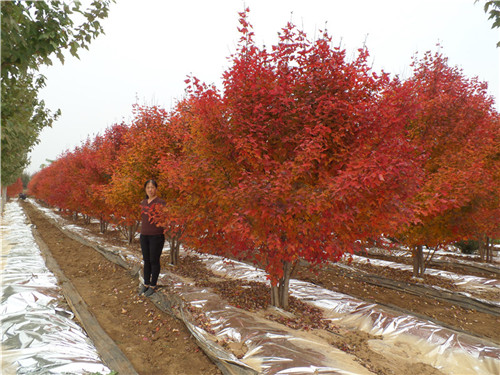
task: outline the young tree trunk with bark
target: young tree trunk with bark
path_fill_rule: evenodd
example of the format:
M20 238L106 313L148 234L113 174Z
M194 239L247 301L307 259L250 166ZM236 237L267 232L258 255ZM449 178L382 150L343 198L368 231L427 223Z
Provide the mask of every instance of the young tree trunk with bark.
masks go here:
M4 208L7 201L7 186L3 186L2 184L1 189L1 203L0 212L2 213L4 212Z
M101 218L100 219L100 233L105 233L107 231L108 223L104 220Z
M485 244L486 250L486 262L488 263L492 263L493 261L493 248L489 237L487 235L486 238Z
M179 262L179 257L180 239L178 234L177 234L169 238L170 248L170 264L176 266Z
M294 264L287 261L283 261L283 276L279 280L278 284L274 286L271 284L271 304L276 307L287 309L289 304L289 286L290 278Z
M486 260L486 255L487 247L486 240L485 236L481 235L480 235L478 240L479 244L479 252L481 262Z
M422 245L418 245L414 247L413 247L412 251L413 261L413 277L423 277L425 269L424 264L423 250L423 246Z
M493 259L493 250L491 244L491 240L487 235L483 235L479 237L479 253L481 261L483 261L487 263L492 263Z
M134 224L130 225L121 225L119 226L120 230L129 244L131 244L136 235L137 230L139 225L139 222L135 222Z

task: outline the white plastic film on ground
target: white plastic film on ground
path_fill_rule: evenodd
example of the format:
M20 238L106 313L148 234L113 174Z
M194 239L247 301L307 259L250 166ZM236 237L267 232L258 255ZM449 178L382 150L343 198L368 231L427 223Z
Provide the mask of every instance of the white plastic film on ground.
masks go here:
M290 287L291 295L322 309L326 318L338 325L361 330L374 335L381 335L383 340L371 340L370 347L386 356L404 356L410 361L427 363L439 369L444 373L457 375L468 374L497 374L500 367L500 347L466 334L457 332L440 326L430 321L420 319L410 315L403 315L388 311L380 306L362 301L350 296L325 289L314 284L297 280L290 280ZM266 282L266 276L265 272L243 263L225 260L216 256L194 254L201 258L210 269L219 274L223 274L232 278L253 281Z
M467 275L461 275L447 271L428 268L425 271L426 274L440 277L451 280L455 284L468 288L488 291L497 292L500 297L500 280ZM386 267L413 272L413 266L384 260L374 259L370 259L352 254L352 263L369 264L375 266Z
M74 314L61 307L62 296L55 277L46 267L39 249L34 240L26 217L16 200L6 204L1 225L2 248L1 261L1 302L0 306L2 339L2 374L85 374L98 372L105 374L111 372L101 361L92 343L81 328L72 319Z
M442 249L436 250L431 260L447 260L450 255L454 258L453 262L471 265L492 267L495 268L494 264L500 263L500 257L493 255L493 264L487 264L480 262L480 255L476 254L464 254L458 251L456 247L450 245ZM368 250L368 254L378 254L392 256L411 258L412 254L411 249L404 247L400 249L391 249L391 250L384 248L372 248ZM426 248L422 249L425 257L433 250ZM500 248L500 245L493 245L494 252L498 252Z

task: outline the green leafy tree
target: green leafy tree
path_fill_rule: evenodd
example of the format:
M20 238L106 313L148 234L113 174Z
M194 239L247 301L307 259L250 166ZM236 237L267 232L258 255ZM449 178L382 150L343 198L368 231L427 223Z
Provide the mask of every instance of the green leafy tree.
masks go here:
M23 172L21 176L21 179L23 184L23 188L26 189L30 180L31 180L32 176L33 175L27 172Z
M98 20L107 18L109 10L110 0L102 1L93 1L87 10L83 10L80 1L70 2L56 1L47 2L43 1L13 1L1 2L1 14L2 44L1 48L2 60L1 66L2 72L2 80L6 77L15 77L25 72L30 68L35 70L42 64L51 65L54 54L62 62L64 62L64 51L69 50L72 56L78 57L77 51L82 48L87 49L92 39L104 32ZM73 19L75 15L84 21L80 24L75 24Z
M51 65L54 56L64 63L64 52L68 50L73 56L78 57L77 51L82 48L88 49L91 40L103 32L99 20L107 17L111 0L93 1L88 9L84 10L79 0L71 3L56 0L51 2L37 1L5 1L0 3L1 17L1 92L2 96L1 117L2 128L1 143L2 209L6 193L6 186L14 182L20 175L29 162L28 154L38 141L38 135L43 128L51 125L61 112L51 113L45 106L44 102L38 98L38 92L44 85L44 77L36 73L40 65ZM75 24L74 17L83 20L80 24Z
M486 1L484 5L484 9L485 13L489 14L488 20L489 19L493 21L492 28L500 28L500 0L492 0L490 1ZM500 47L500 40L497 44L497 47ZM476 0L475 3L476 3L480 0Z
M38 142L38 134L45 126L51 126L52 122L59 116L60 110L53 114L49 110L45 108L44 102L37 98L38 92L44 83L42 78L35 79L33 74L25 74L7 84L2 84L2 101L1 110L2 126L1 143L2 147L1 154L2 186L6 186L14 183L21 174L28 163L28 153Z

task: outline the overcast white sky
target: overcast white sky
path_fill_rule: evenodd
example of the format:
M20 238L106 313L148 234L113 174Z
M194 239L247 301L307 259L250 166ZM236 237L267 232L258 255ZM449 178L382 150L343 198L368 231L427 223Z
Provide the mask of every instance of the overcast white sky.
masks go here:
M355 1L335 0L187 0L179 1L157 0L119 0L111 6L109 18L101 22L106 32L91 43L89 51L82 50L78 59L69 56L64 66L57 62L41 71L47 78L47 87L40 93L49 109L61 109L62 115L52 127L42 131L40 141L31 154L31 164L26 171L34 174L46 159L55 159L66 150L71 150L89 136L93 137L115 123L130 120L133 103L159 105L169 109L184 95L186 75L193 75L207 83L214 83L221 89L221 76L228 66L228 57L235 51L238 38L238 12L248 5L257 43L269 46L277 42L277 33L290 21L306 31L310 39L326 26L336 45L341 42L350 58L366 40L375 71L382 70L406 78L411 74L410 64L413 55L436 50L439 42L451 65L459 66L468 77L476 77L489 83L489 93L494 96L497 104L500 97L500 48L495 47L500 38L500 30L491 28L491 22L483 10L483 0L476 4L471 0L359 0Z

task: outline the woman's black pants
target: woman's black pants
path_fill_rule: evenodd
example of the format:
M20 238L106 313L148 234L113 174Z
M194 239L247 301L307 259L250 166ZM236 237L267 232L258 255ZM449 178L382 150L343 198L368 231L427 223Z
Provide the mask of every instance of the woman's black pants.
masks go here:
M165 237L163 234L159 235L144 235L140 234L140 241L144 264L144 285L156 286L158 278L160 271L160 258L165 241Z

